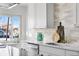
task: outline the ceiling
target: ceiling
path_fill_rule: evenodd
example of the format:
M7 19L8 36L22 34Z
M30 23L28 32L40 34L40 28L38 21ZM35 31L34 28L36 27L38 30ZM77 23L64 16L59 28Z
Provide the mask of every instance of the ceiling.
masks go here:
M20 6L26 7L28 4L29 3L20 3Z
M27 5L27 3L0 3L0 8L5 8L9 9L15 7L15 6L26 7Z

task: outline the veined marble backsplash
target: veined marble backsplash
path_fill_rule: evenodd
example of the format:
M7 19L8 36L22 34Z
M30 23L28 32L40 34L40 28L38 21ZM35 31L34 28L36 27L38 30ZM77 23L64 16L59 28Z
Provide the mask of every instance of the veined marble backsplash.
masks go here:
M29 32L30 36L31 37L29 37L32 42L37 42L37 33L40 32L44 35L43 43L50 42L52 42L53 31L55 31L55 29L33 29Z
M32 29L29 33L29 37L28 35L29 38L28 39L29 41L37 43L37 32L41 32L44 36L43 44L44 43L48 43L53 42L53 34L55 30L56 32L56 29L51 29L53 28L49 29ZM70 28L72 29L68 28L66 29L65 30L65 40L67 40L69 44L70 43L73 42L71 43L75 42L78 42L79 40L79 29L77 28Z

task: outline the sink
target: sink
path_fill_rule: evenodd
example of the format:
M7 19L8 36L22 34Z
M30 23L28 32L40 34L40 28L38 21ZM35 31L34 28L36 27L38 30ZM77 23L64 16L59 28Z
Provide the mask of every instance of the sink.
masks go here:
M67 43L46 43L46 44L50 45L61 46L65 46L70 44Z
M47 43L45 44L52 45L57 45L59 44L53 43Z

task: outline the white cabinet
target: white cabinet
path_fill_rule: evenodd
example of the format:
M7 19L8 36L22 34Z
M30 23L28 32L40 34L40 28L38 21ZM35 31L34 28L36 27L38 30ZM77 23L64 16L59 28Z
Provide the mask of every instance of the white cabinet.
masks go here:
M28 56L37 56L38 54L38 45L36 45L31 43L29 44L28 42L27 49L26 48Z
M79 3L76 3L76 26L79 26Z
M65 55L65 51L66 50L57 48L45 46L40 46L40 56L42 54L43 55L54 56L54 55L57 56L64 56Z
M52 3L47 3L46 6L46 19L47 23L46 21L47 25L47 28L53 28L54 26L54 4Z
M66 56L79 56L79 52L73 51L66 50Z
M70 50L68 49L64 49L59 47L55 47L51 46L52 47L49 46L41 45L39 46L40 50L39 48L39 54L45 56L79 56L79 51Z
M35 17L34 28L46 28L46 3L37 3L39 4L35 4Z
M28 4L28 22L27 20L28 24L28 28L52 28L54 25L54 9L52 8L54 8L52 3L39 3L35 4Z
M79 4L77 4L77 10L76 8L76 4L71 3L73 4L57 4L60 6L59 9L61 12L56 11L54 8L54 4L52 3L38 3L36 4L29 4L28 13L28 26L32 27L33 28L53 28L53 27L58 25L59 23L57 22L61 21L63 25L63 26L68 27L72 27L76 24L78 27L79 23L79 19L78 14L79 14L78 10L79 10L78 6ZM57 17L57 14L59 16L61 16L57 18L57 19L53 17L55 17L55 13ZM77 18L77 22L76 19L76 17ZM63 20L58 20L61 19ZM77 14L77 17L76 16Z
M53 10L54 12L53 8L53 4L46 3L48 4L44 3L37 3L39 4L35 4L35 17L34 24L34 28L52 28L54 25L54 16L53 13L54 15Z
M49 53L48 52L40 51L39 55L42 56L57 56L57 55Z

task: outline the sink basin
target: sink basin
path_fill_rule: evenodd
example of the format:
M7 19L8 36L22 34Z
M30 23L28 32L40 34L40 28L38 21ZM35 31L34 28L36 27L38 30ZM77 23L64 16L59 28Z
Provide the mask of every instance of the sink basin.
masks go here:
M67 43L46 43L46 44L50 45L61 46L65 46L70 44Z
M47 43L45 44L52 45L57 45L59 44L53 43Z

